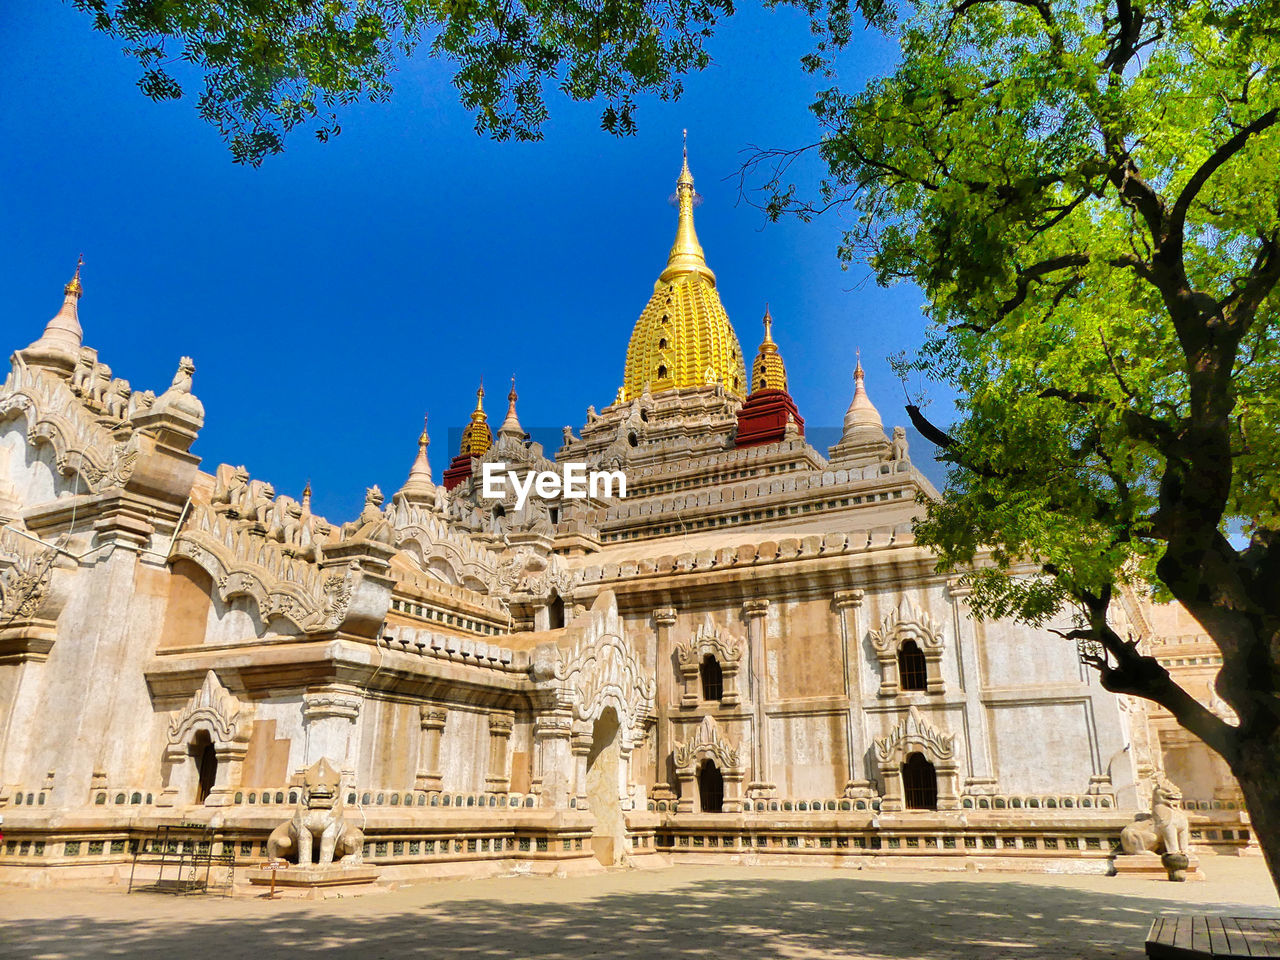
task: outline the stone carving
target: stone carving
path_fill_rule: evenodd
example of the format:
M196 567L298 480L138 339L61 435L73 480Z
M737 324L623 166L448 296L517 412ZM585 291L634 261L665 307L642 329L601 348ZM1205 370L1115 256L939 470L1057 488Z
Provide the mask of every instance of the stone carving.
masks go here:
M630 646L621 637L622 625L612 591L603 591L586 616L569 625L570 636L576 637L573 647L564 652L552 644L547 644L535 651L534 680L559 680L558 700L579 723L594 723L606 707L614 707L625 743L636 743L641 739L653 715L656 684Z
M629 647L619 636L606 634L592 640L580 642L567 659L557 666L555 675L572 693L572 704L575 718L582 721L596 721L605 706L612 706L617 710L620 720L636 733L652 714L655 688L654 681L645 675L642 666Z
M895 651L904 639L914 639L923 650L940 649L942 645L942 628L939 622L916 606L910 599L904 597L897 608L889 612L884 618L879 628L871 631L870 636L873 647L878 654L883 651Z
M381 506L384 501L384 497L379 487L376 485L367 489L364 508L357 520L342 526L342 540L355 539L369 540L391 545L395 543L395 531L384 515Z
M1156 785L1152 793L1152 810L1150 814L1141 813L1121 830L1121 846L1125 853L1130 855L1147 854L1189 854L1189 828L1187 816L1180 806L1181 794L1177 787L1167 780Z
M894 461L904 461L908 459L908 443L905 428L901 426L895 426L893 430L890 459Z
M44 603L51 584L53 565L57 555L56 550L52 547L35 554L19 554L11 566L0 574L0 626L35 617Z
M693 707L699 702L698 679L700 668L708 655L716 660L722 671L723 687L720 702L726 706L732 706L740 702L738 679L745 649L745 642L740 638L732 636L716 624L709 613L689 640L674 645L679 670L683 684L682 706Z
M869 638L881 669L880 697L890 697L899 695L901 679L899 675L897 656L902 644L909 640L913 640L925 656L927 679L926 692L931 693L942 693L944 688L941 672L941 663L943 648L942 625L905 596L897 608L890 611L883 619L879 628L869 631Z
M119 378L114 378L110 382L106 390L103 400L104 409L107 416L114 420L119 421L125 419L128 411L128 402L132 392L128 382Z
M325 604L322 613L323 624L326 629L336 629L344 619L351 602L360 571L358 561L351 560L343 571L329 576L324 580L324 590Z
M703 717L693 736L684 742L674 742L674 760L677 770L692 770L700 759L708 758L714 761L721 771L741 769L740 751L731 745L723 735L715 718L709 715Z
M729 635L717 626L709 613L694 635L687 641L674 645L678 660L682 664L700 665L707 654L715 656L722 666L739 663L743 654L744 646L742 639Z
M93 411L73 394L65 381L43 370L16 363L0 392L0 421L18 412L26 416L28 441L33 447L45 442L51 445L59 473L65 476L79 475L83 484L81 492L96 490L96 485L108 471L113 439Z
M223 464L218 467L215 478L215 488L210 501L211 506L215 509L231 510L234 516L238 516L238 506L245 493L245 489L249 483L250 475L244 466L233 467Z
M189 357L180 357L179 364L168 392L191 394L192 380L195 369L194 361Z
M249 740L248 725L242 721L242 706L239 700L227 690L213 670L208 670L202 685L180 714L172 719L168 728L168 741L171 746L186 745L197 726L206 725L214 743Z
M285 859L302 866L330 866L341 860L344 865L358 865L361 861L363 846L363 833L358 827L347 823L340 791L340 774L323 757L306 770L296 810L292 818L276 827L269 836L267 847L268 858Z
M873 752L884 787L884 798L881 809L887 812L900 811L906 807L901 767L912 753L919 753L934 767L937 781L937 809L958 809L960 805L959 791L958 756L955 735L946 733L927 721L913 703L908 712L888 735L874 741Z
M915 747L933 762L955 760L955 734L945 734L925 720L913 704L907 714L886 737L874 741L875 758L882 763L892 762L901 763Z
M125 486L131 477L140 454L136 434L127 440L112 445L110 462L107 469L96 478L102 489L107 489Z

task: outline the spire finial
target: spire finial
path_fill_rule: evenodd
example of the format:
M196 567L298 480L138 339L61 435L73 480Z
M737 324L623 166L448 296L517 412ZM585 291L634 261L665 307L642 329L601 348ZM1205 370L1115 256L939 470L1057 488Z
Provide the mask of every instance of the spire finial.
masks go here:
M80 278L80 272L83 265L83 254L81 253L78 258L73 277L64 287L64 295L79 297L82 295L82 286Z
M419 444L420 450L425 450L430 442L427 429L428 417L424 412L423 430L419 438Z
M482 376L476 393L477 399L476 406L462 435L461 454L472 457L482 456L489 448L492 442L492 434L487 423L487 417L483 409L483 400L484 394L483 379Z
M857 360L854 373L855 381L861 383L864 379L864 372L860 360L860 347L856 347L856 356Z
M784 363L777 346L770 335L773 321L769 305L767 302L763 319L764 335L752 367L752 391L769 390L787 390L787 377Z
M678 178L675 198L678 209L677 235L669 254L667 267L660 276L660 282L669 282L680 276L690 274L700 274L714 286L716 276L707 266L704 252L698 240L694 225L693 211L697 198L694 188L694 178L689 168L687 149L687 133L686 129L682 168Z
M515 387L515 375L511 379L511 387L508 397L509 404L507 414L498 432L498 437L509 437L521 442L524 438L525 432L519 422L516 410L517 393Z
M301 503L304 508L309 508L312 497L312 488L310 479L308 477L302 493Z

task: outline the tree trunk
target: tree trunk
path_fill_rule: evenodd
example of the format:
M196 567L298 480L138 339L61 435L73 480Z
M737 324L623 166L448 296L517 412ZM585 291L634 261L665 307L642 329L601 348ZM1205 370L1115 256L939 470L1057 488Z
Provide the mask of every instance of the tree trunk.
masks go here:
M1265 736L1238 739L1238 756L1231 769L1242 789L1253 832L1260 846L1276 889L1280 891L1280 761L1280 728Z

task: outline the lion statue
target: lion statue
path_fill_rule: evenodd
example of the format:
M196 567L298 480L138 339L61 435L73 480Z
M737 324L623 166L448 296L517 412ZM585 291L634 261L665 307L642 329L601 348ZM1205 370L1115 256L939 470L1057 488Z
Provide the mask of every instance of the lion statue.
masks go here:
M355 865L361 862L364 838L360 829L346 822L340 791L340 774L322 758L305 771L304 782L294 816L274 829L268 838L267 853L270 859L285 859L303 866L328 866L342 859L345 864ZM314 850L318 839L318 851Z
M1121 846L1126 854L1189 854L1189 828L1187 816L1180 807L1182 798L1179 789L1167 780L1155 785L1152 794L1152 810L1150 814L1140 814L1121 830Z

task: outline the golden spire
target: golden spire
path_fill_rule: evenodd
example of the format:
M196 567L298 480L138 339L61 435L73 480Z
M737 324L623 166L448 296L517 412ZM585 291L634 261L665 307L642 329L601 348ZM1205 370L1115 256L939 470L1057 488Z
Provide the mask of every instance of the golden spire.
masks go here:
M460 453L465 456L476 457L482 456L492 444L493 439L483 407L484 388L482 379L476 394L477 400L475 410L471 413L470 421L463 431Z
M717 293L715 275L706 265L705 256L694 229L693 212L696 197L693 178L689 168L686 147L677 184L678 220L676 237L666 266L654 286L654 292L634 328L628 348L621 401L633 400L649 390L654 394L721 383L730 396L744 397L749 388L742 349Z
M772 318L767 304L763 320L764 328L764 338L760 346L752 368L752 392L768 389L787 391L787 377L784 363L776 345L771 336Z
M80 278L80 271L83 264L83 254L79 254L77 263L73 277L64 287L64 294L68 296L73 296L78 299L82 294L82 286Z
M308 506L312 497L312 488L310 479L308 478L304 487L301 500L303 506Z
M715 275L707 266L704 252L698 240L694 224L693 212L696 196L693 177L689 169L687 153L687 129L682 168L677 181L676 198L679 212L676 238L670 251L667 266L660 276L660 282L666 282L685 274L696 273L704 276L713 288L715 284Z
M424 421L423 430L418 441L420 450L425 452L430 442L427 429L428 416L424 413Z

